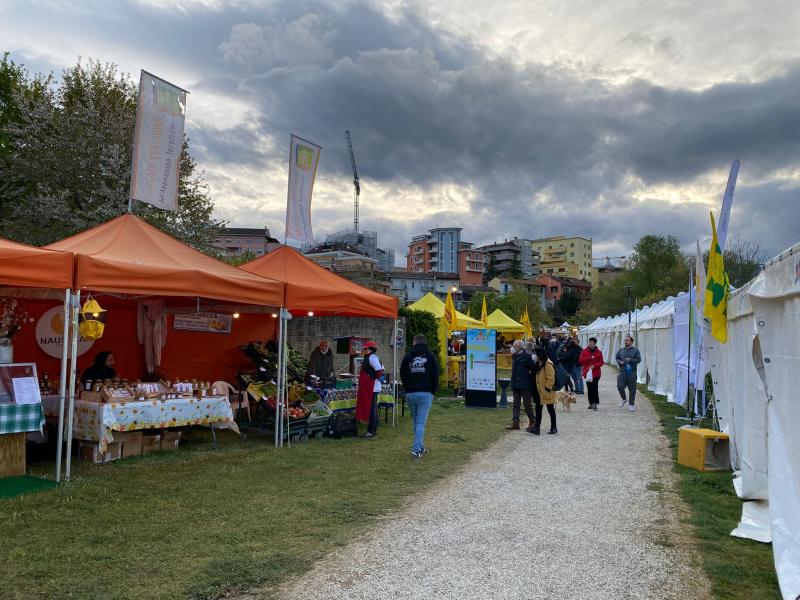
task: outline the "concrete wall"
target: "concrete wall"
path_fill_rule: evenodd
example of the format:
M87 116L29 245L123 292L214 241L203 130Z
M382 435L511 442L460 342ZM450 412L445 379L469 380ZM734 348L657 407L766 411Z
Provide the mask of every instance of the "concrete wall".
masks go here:
M365 337L376 341L378 345L378 354L388 373L392 373L392 355L391 340L393 332L394 321L390 319L344 317L295 317L289 322L288 337L289 344L300 352L303 356L308 357L313 349L318 346L321 339L327 339L331 344L334 354L334 367L337 372L349 365L349 356L345 354L336 354L334 338L348 336ZM398 348L398 365L403 355L404 349ZM402 318L399 327L404 327Z

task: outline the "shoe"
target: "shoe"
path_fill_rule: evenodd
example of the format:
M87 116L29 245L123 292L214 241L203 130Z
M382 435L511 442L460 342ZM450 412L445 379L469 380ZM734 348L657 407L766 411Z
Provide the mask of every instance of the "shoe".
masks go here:
M621 408L625 405L627 401L624 398L620 400L618 404L618 407Z
M598 409L598 404L594 403L596 404L593 404L593 410L597 411Z
M635 406L632 404L630 404L628 410L631 412L635 412Z
M364 434L361 437L365 439L369 439L375 437L376 434L370 433L372 432L368 432Z
M526 430L530 433L534 435L540 435L540 429L538 428L534 428Z
M508 430L518 430L521 428L520 427L519 423L512 423L512 424L508 426L507 425L505 429Z
M424 449L420 451L412 451L411 453L412 459L420 459L425 453Z
M594 409L594 404L588 404L590 405L586 408L590 410Z
M548 434L557 434L558 432L557 428L553 427L548 432Z

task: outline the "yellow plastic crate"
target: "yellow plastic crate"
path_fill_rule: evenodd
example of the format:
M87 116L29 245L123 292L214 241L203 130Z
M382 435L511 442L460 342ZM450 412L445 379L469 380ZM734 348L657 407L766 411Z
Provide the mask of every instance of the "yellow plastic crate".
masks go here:
M687 427L679 428L678 463L699 471L717 471L730 469L729 436L724 433L708 429Z

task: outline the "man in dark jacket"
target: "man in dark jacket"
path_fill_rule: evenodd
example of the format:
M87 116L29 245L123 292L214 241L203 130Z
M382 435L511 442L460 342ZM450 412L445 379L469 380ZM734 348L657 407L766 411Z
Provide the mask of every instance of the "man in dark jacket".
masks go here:
M531 355L525 351L525 346L523 340L516 340L512 346L512 362L511 387L513 395L512 424L505 428L513 431L520 429L520 408L521 400L524 404L525 411L529 421L526 431L530 432L534 431L535 419L532 403L532 392L534 385L535 364Z
M637 380L637 367L641 360L641 356L639 350L633 346L633 336L627 335L624 339L624 347L619 349L615 357L616 362L620 369L617 380L617 386L620 397L619 407L622 408L626 402L629 404L629 411L635 412L635 400ZM625 394L626 388L629 394L627 400Z
M432 404L433 396L437 389L439 377L439 369L437 361L427 344L425 335L419 334L413 338L413 347L405 356L401 364L400 374L405 392L405 399L410 409L414 431L414 439L412 449L412 458L421 458L426 452L424 441L424 434L427 418Z
M334 366L333 354L327 340L322 340L317 348L313 350L309 358L305 378L308 383L312 375L321 378L333 376Z
M573 391L577 394L583 394L583 381L579 373L576 377L575 373L578 366L578 359L582 349L578 343L572 338L568 338L564 344L560 347L557 353L558 361L558 365L563 371L563 381L561 381L559 387L567 386L571 387L566 383L571 377L574 381Z

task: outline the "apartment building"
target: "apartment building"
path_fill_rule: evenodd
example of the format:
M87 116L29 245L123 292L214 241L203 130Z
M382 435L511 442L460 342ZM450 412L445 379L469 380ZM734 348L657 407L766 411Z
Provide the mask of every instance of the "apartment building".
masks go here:
M222 253L227 256L240 256L246 252L251 252L257 257L261 256L269 252L282 244L276 239L271 237L269 229L265 228L222 228L220 236L214 241L214 246L222 250Z
M445 274L456 274L463 285L480 285L483 274L485 259L484 253L479 249L474 248L474 244L460 240L462 228L435 228L424 234L414 236L408 247L407 262L407 268L409 272L426 273L433 272Z
M539 255L532 246L531 240L516 237L510 240L505 240L501 243L494 243L477 249L485 254L485 270L492 266L492 276L498 276L517 277L523 279L534 279L539 271ZM515 268L518 272L514 273Z
M531 241L531 248L540 255L539 272L543 275L553 275L583 280L595 287L599 282L599 273L592 266L592 240L580 237L555 236Z

